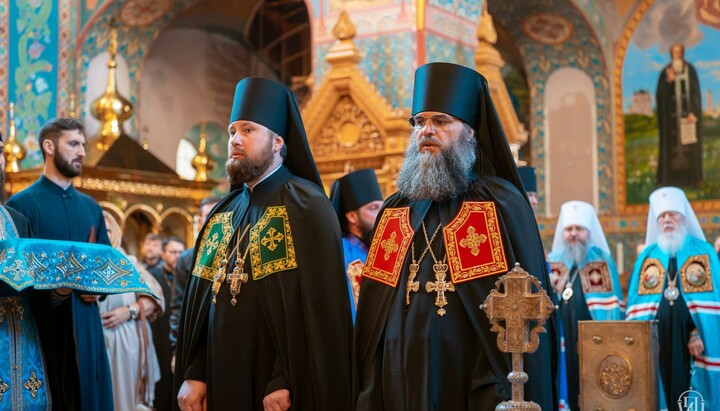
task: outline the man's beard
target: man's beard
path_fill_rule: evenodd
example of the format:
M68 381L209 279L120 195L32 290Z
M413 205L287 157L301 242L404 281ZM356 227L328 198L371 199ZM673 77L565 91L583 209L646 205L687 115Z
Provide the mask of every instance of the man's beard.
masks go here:
M359 239L368 246L371 244L373 236L373 229L374 223L365 224L364 220L359 220L359 227L362 237Z
M679 74L683 72L684 71L685 63L683 59L679 58L677 59L673 59L671 63L674 72Z
M80 175L82 170L82 162L78 168L73 167L73 161L69 161L61 155L58 152L53 158L54 165L59 172L64 176L68 178L72 178L76 177Z
M589 249L589 242L581 240L574 244L569 244L566 240L565 244L565 248L563 252L563 260L565 261L569 260L577 267L578 267L587 260L588 253Z
M678 227L678 229L668 232L660 232L658 238L658 247L664 252L672 256L676 255L677 251L681 249L684 242L689 232L684 224Z
M272 164L274 159L274 152L269 139L266 148L260 149L258 158L251 157L244 149L245 159L237 159L229 158L226 162L225 166L228 179L231 185L240 185L261 176Z
M476 160L476 150L477 142L470 128L465 125L457 141L444 146L439 153L435 154L419 151L420 144L426 140L440 145L439 141L433 137L425 137L418 142L417 131L413 131L409 145L405 152L404 161L397 178L397 184L400 194L412 200L427 199L435 201L440 201L451 197L466 190L471 182L471 175L473 166Z

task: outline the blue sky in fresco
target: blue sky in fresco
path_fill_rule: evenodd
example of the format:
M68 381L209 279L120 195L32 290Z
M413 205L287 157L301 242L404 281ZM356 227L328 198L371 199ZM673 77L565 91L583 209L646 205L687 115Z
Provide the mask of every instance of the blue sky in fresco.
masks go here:
M653 109L655 106L654 95L660 71L669 61L669 54L665 52L659 52L657 43L647 49L640 49L636 46L635 41L631 41L627 51L623 68L623 107L626 112L632 100L632 96L635 91L642 89L650 91L653 101ZM687 48L685 58L697 69L702 91L703 112L706 108L707 104L706 98L708 89L712 91L713 106L717 109L720 99L720 53L718 53L718 44L720 44L720 31L703 25L697 25L702 34L702 39L697 45Z

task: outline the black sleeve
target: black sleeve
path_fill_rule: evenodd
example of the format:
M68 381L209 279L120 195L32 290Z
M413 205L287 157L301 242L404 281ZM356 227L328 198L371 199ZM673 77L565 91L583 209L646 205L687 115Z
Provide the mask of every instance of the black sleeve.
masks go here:
M270 380L266 386L265 395L267 395L275 391L282 389L286 389L290 390L290 385L287 379L285 370L280 357L278 356L275 362L273 372L271 376Z
M187 249L178 258L173 274L173 285L171 291L171 296L169 304L170 310L170 316L169 320L170 326L170 340L171 346L174 351L176 344L180 313L185 289L192 265L193 249Z
M197 346L195 352L191 355L188 367L185 376L185 380L194 380L206 382L207 343L207 321L206 321L199 336Z

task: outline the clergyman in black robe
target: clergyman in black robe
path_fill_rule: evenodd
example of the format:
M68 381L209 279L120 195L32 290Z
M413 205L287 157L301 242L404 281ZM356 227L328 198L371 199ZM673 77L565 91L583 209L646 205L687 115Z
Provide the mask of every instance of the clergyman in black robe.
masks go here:
M43 305L43 310L35 313L45 356L49 377L55 384L50 385L54 410L113 410L114 404L110 370L98 306L95 297L72 291L71 296L61 304L52 308L48 305ZM36 238L110 244L101 208L94 199L74 188L72 179L80 174L85 153L83 146L85 140L82 124L73 119L61 118L47 123L40 132L39 138L45 161L43 175L29 187L15 194L9 199L8 204L26 217ZM66 267L70 273L79 267Z
M702 133L701 121L702 111L701 92L698 75L694 67L684 59L684 47L681 43L671 46L670 53L672 62L662 69L658 82L656 93L656 102L659 136L659 156L657 176L658 186L697 187L703 180ZM681 144L679 128L680 117L694 119L697 142L690 144Z
M289 89L273 81L247 77L238 83L229 126L229 159L226 167L231 185L245 185L233 191L217 205L208 217L196 244L193 270L186 289L178 333L175 384L180 409L202 406L205 400L209 410L262 410L267 405L270 409L319 410L351 410L350 369L351 320L349 297L344 273L340 229L331 205L321 188L321 182L310 151L295 97Z
M398 178L398 192L388 198L379 214L372 243L364 269L356 320L353 365L353 394L357 411L432 410L494 410L498 403L510 399L511 389L506 377L512 368L510 356L499 351L495 334L485 313L479 308L495 285L495 281L518 261L526 271L538 278L546 291L550 285L542 246L534 216L492 103L486 79L474 70L448 63L429 63L416 71L411 122L413 131ZM539 404L544 411L557 408L555 373L557 357L556 336L552 317L535 353L525 355L525 371L530 375L525 390L526 398ZM437 289L445 289L443 299Z

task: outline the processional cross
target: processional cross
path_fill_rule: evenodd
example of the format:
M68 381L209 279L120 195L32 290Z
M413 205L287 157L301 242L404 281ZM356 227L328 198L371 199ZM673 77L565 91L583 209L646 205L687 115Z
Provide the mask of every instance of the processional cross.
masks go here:
M528 376L523 370L523 353L531 353L537 350L539 343L539 333L545 332L544 324L546 320L556 308L536 278L531 276L516 263L512 271L501 277L496 283L496 289L491 290L490 294L480 308L484 310L492 325L491 331L498 333L497 344L500 351L512 353L512 359L513 369L507 377L512 386L512 400L500 403L495 410L524 410L541 411L540 406L533 402L524 400L524 385L528 380ZM530 321L535 323L533 328L529 329ZM504 294L499 291L500 287L504 288ZM533 284L538 291L533 293ZM504 321L504 327L499 323Z

